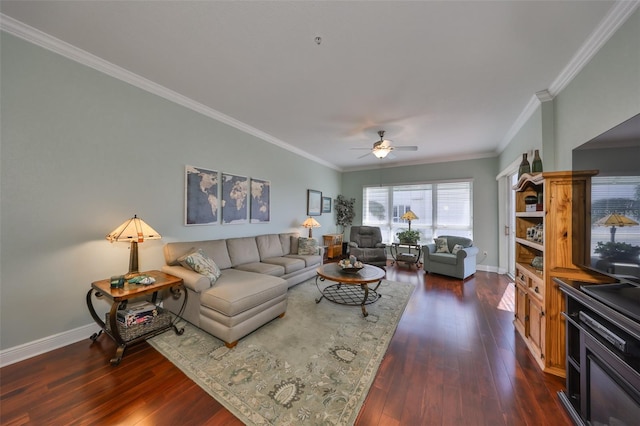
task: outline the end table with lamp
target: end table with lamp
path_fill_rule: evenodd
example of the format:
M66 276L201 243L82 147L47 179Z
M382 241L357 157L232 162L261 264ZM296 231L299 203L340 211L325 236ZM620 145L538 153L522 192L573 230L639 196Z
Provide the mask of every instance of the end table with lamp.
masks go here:
M411 221L419 219L416 214L409 209L399 218L408 222L408 231L403 231L396 233L400 240L400 243L392 243L390 247L390 251L395 263L400 262L404 262L410 265L414 264L419 268L421 265L422 248L418 240L420 237L420 231L411 231ZM400 251L399 248L408 249L408 251ZM417 251L414 254L413 250Z
M156 270L146 272L141 275L138 271L138 244L148 240L161 239L161 235L135 214L106 236L110 242L131 242L129 268L128 274L93 282L86 296L86 303L92 318L102 329L90 337L93 342L104 332L116 342L117 347L115 355L110 362L114 366L120 363L127 346L154 336L172 328L180 335L185 329L177 329L176 322L185 308L188 294L182 279ZM182 306L177 316L172 320L171 314L158 306L158 296L180 298L183 291L185 295ZM112 303L104 321L96 312L93 302L94 296L99 299L104 297ZM132 304L127 312L127 305L135 299L146 299L150 297L150 304L144 303L135 306L145 309L137 312L131 309Z

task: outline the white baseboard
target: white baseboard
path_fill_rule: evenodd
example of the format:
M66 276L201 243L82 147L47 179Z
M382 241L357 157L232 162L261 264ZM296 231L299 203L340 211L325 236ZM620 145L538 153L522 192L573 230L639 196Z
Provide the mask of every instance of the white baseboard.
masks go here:
M496 273L503 274L503 272L500 272L499 268L495 266L483 265L477 265L475 270L487 272L492 272Z
M0 351L0 368L53 350L85 339L89 342L89 337L94 333L98 331L98 327L94 322L77 328L40 339Z

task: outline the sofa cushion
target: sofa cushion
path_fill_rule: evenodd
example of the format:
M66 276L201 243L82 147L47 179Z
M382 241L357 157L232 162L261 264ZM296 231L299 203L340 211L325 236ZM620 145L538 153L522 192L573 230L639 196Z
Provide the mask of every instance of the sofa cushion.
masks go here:
M299 235L298 233L280 233L279 237L284 255L293 254L297 254L297 242ZM295 250L293 250L292 244L295 239Z
M453 249L456 244L460 244L463 248L467 248L473 245L473 241L470 239L465 237L455 236L446 236L448 243L449 250L451 253Z
M446 237L439 237L434 239L436 246L436 253L450 253L450 251L448 245L448 238Z
M303 260L305 263L305 267L319 266L322 265L322 260L323 262L322 256L318 255L304 255L290 254L292 255L287 255L284 257Z
M262 259L262 263L272 264L277 265L284 267L285 274L292 273L304 269L306 265L304 259L299 259L288 257L280 256L270 258Z
M297 255L313 255L318 253L318 245L316 240L312 238L299 237L298 242L298 248Z
M245 271L258 273L268 275L279 277L284 275L285 271L284 267L280 265L267 263L263 262L251 262L235 266L234 265L234 269Z
M200 301L202 305L228 316L233 316L264 303L281 295L286 294L288 286L286 281L280 278L231 269L224 270L216 285L205 291L201 294Z
M164 254L167 265L175 266L179 265L178 258L188 253L194 247L202 249L203 252L215 262L220 269L226 269L231 267L231 260L230 260L225 239L218 240L195 241L189 242L175 242L169 243L164 246Z
M210 258L200 249L193 248L190 252L178 258L178 262L185 268L189 268L198 273L208 278L212 286L220 276L221 272L219 268L214 261Z
M239 238L233 238L227 239L227 247L231 263L233 267L247 263L260 262L260 257L255 237L243 237Z
M285 254L282 247L279 236L276 234L270 234L266 235L261 235L256 237L256 241L260 258L263 262L264 259L282 256Z
M447 264L455 265L457 264L457 260L456 255L454 255L450 253L429 253L429 257L432 261L440 263Z

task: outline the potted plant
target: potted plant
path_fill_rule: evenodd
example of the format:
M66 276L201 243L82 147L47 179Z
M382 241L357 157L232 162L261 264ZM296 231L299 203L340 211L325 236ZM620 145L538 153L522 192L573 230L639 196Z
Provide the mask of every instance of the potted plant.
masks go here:
M348 199L342 195L338 195L338 196L334 203L335 207L336 215L336 225L341 226L343 233L346 226L350 226L355 218L355 198Z
M620 262L629 261L633 262L637 261L640 254L640 246L634 246L630 244L622 242L598 242L594 251L596 253L600 255L600 257L607 260Z
M397 236L400 243L407 244L416 244L420 238L420 231L414 230L402 230L404 231L397 232L396 235Z

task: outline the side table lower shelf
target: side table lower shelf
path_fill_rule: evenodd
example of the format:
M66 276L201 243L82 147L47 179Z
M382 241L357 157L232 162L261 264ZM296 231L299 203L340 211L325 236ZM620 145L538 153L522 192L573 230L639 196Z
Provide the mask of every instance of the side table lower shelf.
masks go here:
M96 341L103 332L116 342L117 348L114 356L110 361L111 365L116 366L120 364L127 347L155 336L173 328L176 334L180 335L184 332L184 328L178 328L176 324L186 304L188 294L181 279L156 271L151 271L144 274L153 276L157 282L149 286L127 284L121 289L112 289L108 287L110 280L104 280L92 283L91 289L87 293L86 300L87 306L92 317L101 329L89 337L92 342ZM180 298L183 291L185 295L179 314L172 319L172 314L158 307L158 315L148 324L131 326L131 330L125 329L117 319L117 311L131 299L150 295L152 303L157 304L158 293L167 290L170 297ZM104 297L111 300L111 310L106 314L105 321L97 314L93 304L93 295L98 299Z

